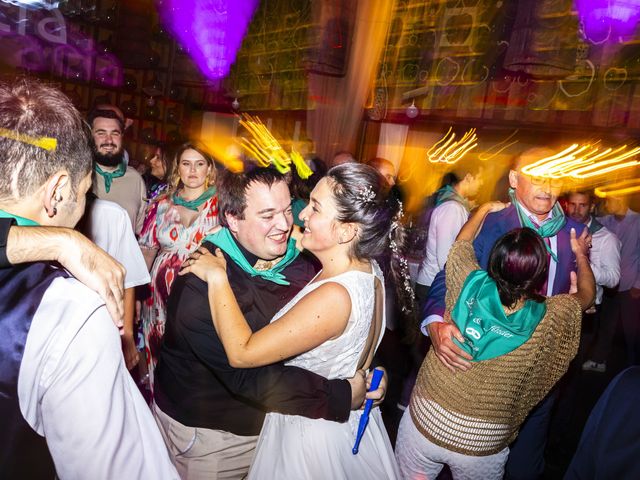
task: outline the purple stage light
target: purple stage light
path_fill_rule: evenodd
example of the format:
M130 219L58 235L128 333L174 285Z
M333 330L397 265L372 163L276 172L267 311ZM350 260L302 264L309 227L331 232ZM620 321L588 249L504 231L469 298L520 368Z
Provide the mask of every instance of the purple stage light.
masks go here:
M209 79L219 79L227 75L239 49L251 19L257 7L259 0L158 0L157 4L160 16L165 26L198 66L201 72Z
M587 40L593 43L602 43L606 41L617 42L624 38L634 34L638 23L640 19L640 0L575 0L575 4L581 20Z

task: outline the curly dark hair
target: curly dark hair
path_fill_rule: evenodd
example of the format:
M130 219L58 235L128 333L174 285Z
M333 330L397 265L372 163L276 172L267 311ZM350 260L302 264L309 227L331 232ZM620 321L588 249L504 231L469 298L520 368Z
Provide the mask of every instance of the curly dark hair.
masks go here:
M544 297L538 293L543 286L548 274L548 256L544 240L533 230L529 228L520 228L510 231L498 239L491 250L489 261L488 274L496 282L501 302L504 306L511 308L522 298L540 302L544 301Z

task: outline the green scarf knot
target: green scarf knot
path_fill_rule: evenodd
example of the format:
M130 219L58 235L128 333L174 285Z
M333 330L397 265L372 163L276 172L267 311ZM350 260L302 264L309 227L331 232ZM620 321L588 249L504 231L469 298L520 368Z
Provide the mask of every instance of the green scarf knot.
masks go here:
M507 316L504 311L495 281L484 270L477 270L470 273L465 282L451 314L452 319L464 337L464 343L454 340L461 348L472 356L474 361L488 360L509 353L528 341L546 312L546 304L530 300L525 301L524 306L519 310Z
M436 207L447 201L455 201L459 203L470 213L470 206L468 201L462 196L450 185L446 185L438 190L435 195L435 205Z
M190 210L194 211L198 211L199 206L206 202L210 198L216 193L216 187L212 186L203 192L200 196L195 199L188 201L179 196L177 191L172 195L172 200L175 205L179 205Z
M109 172L102 170L100 166L96 162L94 165L94 169L96 173L103 177L105 185L105 189L106 193L109 193L114 178L118 178L123 176L126 172L126 166L124 160L118 167L115 171Z
M555 236L563 228L566 223L566 218L563 211L558 202L555 203L552 209L552 217L539 226L535 224L523 210L515 195L515 190L512 188L509 189L509 195L511 202L515 207L522 227L530 228L543 238L547 238ZM548 252L556 263L558 262L557 256L552 250L550 246L547 242L544 242Z
M290 283L281 272L283 270L296 259L300 252L296 247L296 242L294 238L289 238L286 252L284 257L275 265L271 269L261 271L257 270L250 265L235 241L228 228L222 228L218 232L206 236L204 242L210 242L222 250L243 270L253 277L257 276L280 285L290 285Z

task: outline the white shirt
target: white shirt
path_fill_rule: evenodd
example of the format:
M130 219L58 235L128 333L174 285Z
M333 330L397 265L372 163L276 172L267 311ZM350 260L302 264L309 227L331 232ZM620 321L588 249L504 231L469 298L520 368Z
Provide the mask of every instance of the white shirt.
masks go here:
M590 251L590 264L595 277L596 287L596 304L602 303L603 287L612 288L619 284L620 276L620 257L621 243L615 234L604 227L592 235L592 247ZM587 224L587 226L591 226L591 218Z
M462 227L468 219L469 214L465 207L458 202L450 200L445 202L438 206L433 210L429 225L425 255L419 270L417 278L417 283L426 286L430 286L438 272L444 268L450 249Z
M89 219L87 223L87 234L91 240L124 266L126 270L124 287L129 288L150 283L150 275L140 248L134 234L128 214L124 209L114 202L98 199L92 203Z
M104 178L96 173L93 184L93 191L98 198L115 202L126 210L128 214L136 235L141 231L143 224L147 205L146 200L146 186L140 174L133 167L128 166L126 172L122 177L114 178L111 185L109 193L106 192ZM115 171L117 168L110 168L102 166L103 171Z
M151 412L126 369L121 351L121 340L117 329L112 322L101 299L95 293L72 278L56 278L47 289L35 314L28 334L18 379L18 393L20 409L24 418L37 433L45 437L59 477L63 480L72 479L179 479Z

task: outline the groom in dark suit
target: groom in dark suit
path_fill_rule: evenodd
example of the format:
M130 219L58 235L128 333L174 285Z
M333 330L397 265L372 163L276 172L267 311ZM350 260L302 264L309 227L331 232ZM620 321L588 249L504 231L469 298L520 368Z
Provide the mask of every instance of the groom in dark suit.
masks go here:
M570 287L570 272L576 270L575 257L570 246L570 231L573 227L579 236L585 225L566 218L557 201L563 185L552 179L535 178L522 173L522 168L557 152L544 148L534 148L519 154L509 175L511 205L502 211L488 215L482 228L473 243L478 261L483 269L487 268L491 249L498 238L514 228L529 227L537 231L545 241L549 255L549 273L543 294L548 296L568 292ZM555 398L553 390L531 413L521 428L518 438L511 446L505 479L536 479L542 475L544 468L544 454L551 411ZM464 340L453 323L444 322L445 300L446 291L444 270L434 278L423 312L422 330L429 335L438 358L453 371L457 369L466 370L471 367L470 357L453 342L452 337Z

